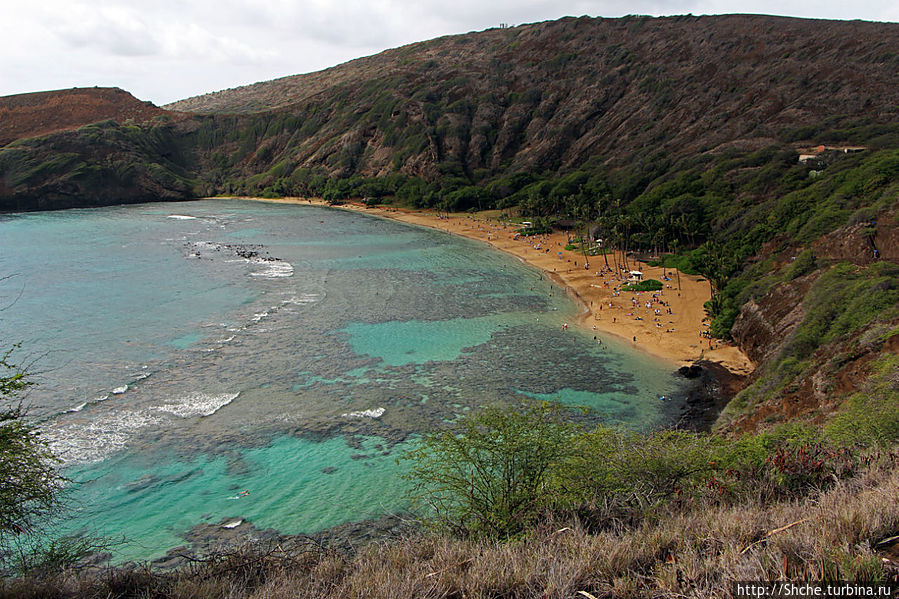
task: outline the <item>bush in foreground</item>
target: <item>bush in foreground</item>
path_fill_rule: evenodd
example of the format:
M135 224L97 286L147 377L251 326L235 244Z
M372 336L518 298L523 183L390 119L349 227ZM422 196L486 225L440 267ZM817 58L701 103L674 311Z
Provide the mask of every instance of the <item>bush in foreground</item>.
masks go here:
M538 406L501 409L493 407L461 420L446 430L425 434L419 447L404 456L413 463L407 476L413 483L412 499L422 521L438 530L463 538L506 539L529 529L539 518L580 518L584 525L599 531L622 522L636 523L657 518L659 513L674 506L765 504L812 495L854 475L858 461L848 449L832 447L813 429L795 425L734 439L708 434L671 430L644 433L617 428L572 423L561 406L542 404Z
M15 557L15 547L22 538L35 531L39 524L58 510L60 503L59 492L64 481L56 469L56 461L35 425L26 420L24 409L16 397L31 384L28 380L24 371L10 363L11 350L0 356L0 565Z
M464 418L452 429L424 435L420 445L406 454L404 459L411 461L411 469L406 477L413 481L412 504L423 508L423 517L431 524L460 536L484 536L500 538L516 534L532 523L553 495L550 480L558 464L571 453L570 441L575 435L576 428L565 421L560 408L545 404L520 411L488 407L475 417Z
M352 556L321 550L247 547L244 551L218 556L177 572L161 573L142 568L60 573L56 575L0 581L0 599L49 599L151 597L162 599L262 599L429 598L461 597L505 599L582 597L581 590L598 599L676 598L727 599L734 597L732 583L739 580L848 580L874 582L899 580L899 568L886 560L882 542L899 531L899 472L885 455L853 479L836 483L826 492L764 506L750 502L737 505L698 505L688 508L671 504L660 508L658 518L592 532L577 518L545 520L513 543L433 534L373 545Z

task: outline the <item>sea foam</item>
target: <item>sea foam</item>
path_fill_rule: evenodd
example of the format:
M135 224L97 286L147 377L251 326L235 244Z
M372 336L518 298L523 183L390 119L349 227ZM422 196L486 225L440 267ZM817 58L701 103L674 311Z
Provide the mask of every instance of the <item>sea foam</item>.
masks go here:
M294 267L288 262L281 260L265 260L256 259L249 261L254 265L263 267L262 269L251 273L251 276L267 278L282 278L294 276Z
M351 412L342 414L341 417L358 418L379 418L387 411L382 407L378 408Z
M188 395L178 400L174 403L166 404L155 408L156 410L169 413L183 418L187 418L197 416L203 417L212 415L221 408L230 403L240 394L238 393L215 395L201 394L197 393Z
M52 427L46 431L51 451L66 464L86 463L99 461L126 447L131 437L139 430L162 422L161 418L145 412L132 411L108 412L92 422L71 421L59 426Z
M301 305L320 302L321 294L311 293L302 293L297 296L294 296L282 302L282 306L289 304L294 305Z

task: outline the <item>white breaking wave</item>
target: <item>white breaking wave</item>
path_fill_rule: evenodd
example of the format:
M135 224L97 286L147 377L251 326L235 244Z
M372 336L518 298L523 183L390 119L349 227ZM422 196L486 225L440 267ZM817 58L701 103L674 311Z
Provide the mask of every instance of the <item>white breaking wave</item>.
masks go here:
M158 424L162 421L160 417L143 412L127 411L106 414L91 422L71 422L46 430L51 451L66 464L96 462L126 447L129 439L139 430L145 427Z
M189 395L179 400L175 403L168 404L154 408L159 411L170 413L183 418L198 416L203 417L212 415L221 408L230 403L240 394L238 393L218 395L196 394Z
M111 392L112 394L117 395L123 394L128 390L129 386L127 384L122 386L114 388Z
M45 432L52 452L66 464L86 463L99 461L118 451L126 448L131 438L143 428L162 425L167 417L153 412L165 412L183 418L196 416L203 417L211 415L235 399L240 393L218 395L192 394L174 403L156 407L149 410L130 410L114 411L97 415L93 421L86 422L80 417L74 420L60 422L47 428ZM82 411L90 402L86 402L66 411L70 413Z
M351 412L342 414L341 417L358 418L379 418L387 411L382 407L377 408L373 409Z
M64 411L64 413L74 413L82 411L88 404L88 402L82 402L82 403L72 408L70 408Z
M251 273L251 276L269 278L282 278L294 276L294 267L288 262L280 260L261 260L255 259L250 261L252 264L263 267L264 269Z
M172 214L174 215L169 215L168 218L180 220L197 220L197 217L190 216L184 215Z
M302 305L305 304L315 303L319 302L321 298L321 294L311 293L302 293L302 294L295 296L283 301L282 304Z

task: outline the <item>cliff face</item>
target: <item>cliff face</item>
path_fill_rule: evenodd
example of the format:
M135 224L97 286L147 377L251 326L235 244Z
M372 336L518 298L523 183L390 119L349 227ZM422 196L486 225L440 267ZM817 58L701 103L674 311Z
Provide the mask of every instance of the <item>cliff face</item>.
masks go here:
M726 410L718 426L728 430L752 430L775 423L796 419L822 423L839 408L848 397L863 390L874 372L874 366L887 354L899 354L899 265L896 213L882 212L876 220L843 226L810 245L817 268L809 274L774 285L767 293L744 304L732 330L733 338L759 367L749 378L746 386ZM875 260L874 248L880 248Z
M777 353L805 316L802 301L817 275L813 274L804 277L789 284L778 285L761 298L747 302L742 308L731 331L733 338L754 364L762 364L776 357Z
M824 236L812 244L812 249L816 256L833 260L844 260L860 265L867 265L879 260L887 260L899 264L899 229L889 220L880 220L873 218L866 222L842 227Z

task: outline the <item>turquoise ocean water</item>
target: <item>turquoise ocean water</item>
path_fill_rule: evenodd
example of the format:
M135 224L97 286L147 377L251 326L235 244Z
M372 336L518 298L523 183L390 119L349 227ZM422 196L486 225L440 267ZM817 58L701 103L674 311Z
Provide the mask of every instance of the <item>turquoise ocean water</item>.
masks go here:
M677 390L669 366L607 339L600 346L589 332L560 326L576 319L577 309L562 290L520 261L481 244L434 231L340 210L225 200L202 201L0 216L0 296L0 342L23 344L15 359L31 365L36 385L26 401L75 483L70 490L74 514L59 530L124 537L116 559L151 559L184 542L183 535L196 524L240 520L287 533L311 532L404 509L396 459L417 435L490 403L526 399L551 399L595 409L605 421L645 428L665 423L676 406L657 399Z

